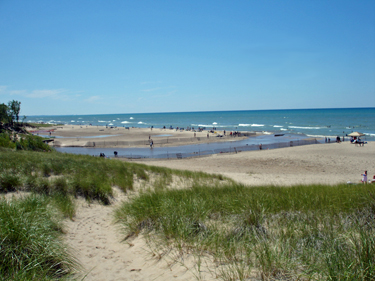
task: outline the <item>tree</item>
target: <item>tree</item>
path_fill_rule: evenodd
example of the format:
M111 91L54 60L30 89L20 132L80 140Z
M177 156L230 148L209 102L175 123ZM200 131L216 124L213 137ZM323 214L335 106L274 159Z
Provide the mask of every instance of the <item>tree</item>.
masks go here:
M0 122L7 124L11 122L11 116L9 108L6 104L2 103L1 105L0 103Z
M8 107L10 108L11 118L12 118L12 122L13 124L13 120L16 119L18 124L19 120L20 106L21 103L22 102L13 100L8 103Z

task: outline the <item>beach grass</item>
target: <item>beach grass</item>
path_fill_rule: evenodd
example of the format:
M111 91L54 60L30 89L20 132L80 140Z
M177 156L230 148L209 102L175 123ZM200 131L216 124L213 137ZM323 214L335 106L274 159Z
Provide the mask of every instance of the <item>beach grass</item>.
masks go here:
M66 278L78 268L78 264L68 250L62 239L62 234L61 215L54 206L53 200L47 196L37 195L30 195L23 198L6 200L3 198L0 199L0 250L1 260L0 272L1 280L53 280Z
M0 248L2 259L0 267L0 275L3 280L50 280L66 278L78 267L73 257L66 249L61 240L63 232L60 221L63 217L73 219L76 211L74 198L81 196L90 202L97 201L106 205L110 204L114 185L124 192L132 190L136 179L146 182L153 178L158 189L164 189L165 185L171 182L174 174L189 178L190 172L185 174L178 171L129 163L96 157L88 156L64 154L55 152L45 152L19 151L7 148L0 148L0 194L13 193L17 195L25 191L25 198L8 200L3 197L0 201ZM217 178L208 174L200 173L203 178L208 179Z
M134 198L122 205L116 212L117 222L124 226L127 236L145 233L156 244L164 243L167 248L173 247L188 252L194 251L199 257L202 252L209 254L216 267L216 274L223 280L245 280L257 272L258 277L267 280L371 280L375 277L375 188L370 185L339 185L335 186L319 185L284 187L265 186L259 187L248 187L238 184L231 184L227 186L204 186L196 185L189 189L179 190L157 189Z
M23 199L1 200L1 253L4 261L0 267L0 275L12 280L47 280L67 277L77 268L77 264L61 242L62 228L60 221L62 217L73 219L76 211L74 198L81 196L90 202L95 201L108 205L111 201L114 185L125 193L134 190L137 181L147 183L147 187L129 197L115 212L116 222L122 226L127 239L141 234L145 236L152 250L160 256L174 252L178 256L189 254L196 256L198 280L203 264L210 264L210 269L220 280L246 280L253 277L265 280L375 280L375 185L304 185L288 187L263 186L250 187L239 184L220 175L212 175L201 172L181 171L83 155L74 155L51 152L16 151L0 147L0 193L27 191L32 195ZM179 188L173 188L175 181L181 181L183 186Z

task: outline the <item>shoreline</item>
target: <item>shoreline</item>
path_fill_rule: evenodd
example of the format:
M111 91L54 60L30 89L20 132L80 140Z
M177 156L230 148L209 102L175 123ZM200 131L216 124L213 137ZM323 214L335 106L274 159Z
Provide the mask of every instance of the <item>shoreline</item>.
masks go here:
M140 147L146 147L150 145L151 139L155 147L178 146L203 143L227 142L243 140L251 136L262 135L258 132L241 132L241 136L230 136L229 133L224 135L224 131L218 130L214 131L212 130L192 131L171 129L155 128L151 129L147 128L129 127L125 128L119 127L93 126L67 125L60 125L38 130L33 130L34 134L44 132L48 135L51 131L50 138L54 140L49 144L58 147L111 147L115 148Z

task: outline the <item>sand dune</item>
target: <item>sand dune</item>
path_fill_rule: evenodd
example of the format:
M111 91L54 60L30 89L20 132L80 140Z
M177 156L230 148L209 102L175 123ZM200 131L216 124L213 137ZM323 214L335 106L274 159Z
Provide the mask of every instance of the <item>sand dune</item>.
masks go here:
M269 150L213 155L207 157L173 160L149 160L137 161L144 164L212 173L222 174L246 185L261 185L268 184L286 186L298 184L334 184L351 182L360 183L362 173L367 169L370 179L375 173L375 143L370 142L362 148L346 142L344 143L320 144ZM198 270L193 257L185 257L183 263L174 262L167 257L160 259L151 251L142 236L129 241L123 241L124 236L113 222L113 209L129 196L116 189L116 195L113 204L109 206L104 206L97 203L89 204L83 200L78 200L77 214L74 221L67 221L67 241L72 248L75 255L82 264L84 280L197 280ZM210 273L209 267L203 268L201 274L202 280L216 280L214 274Z

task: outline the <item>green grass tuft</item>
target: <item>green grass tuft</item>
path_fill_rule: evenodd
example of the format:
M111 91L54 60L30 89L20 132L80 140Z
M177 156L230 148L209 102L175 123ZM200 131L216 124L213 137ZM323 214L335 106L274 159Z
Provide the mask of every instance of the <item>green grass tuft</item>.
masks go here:
M66 250L66 246L62 243L61 236L61 227L59 221L55 219L59 216L49 205L52 201L44 196L28 196L22 199L15 199L8 201L4 199L0 199L0 254L2 258L0 269L0 276L6 280L50 280L66 276L72 272L77 268L77 263Z

